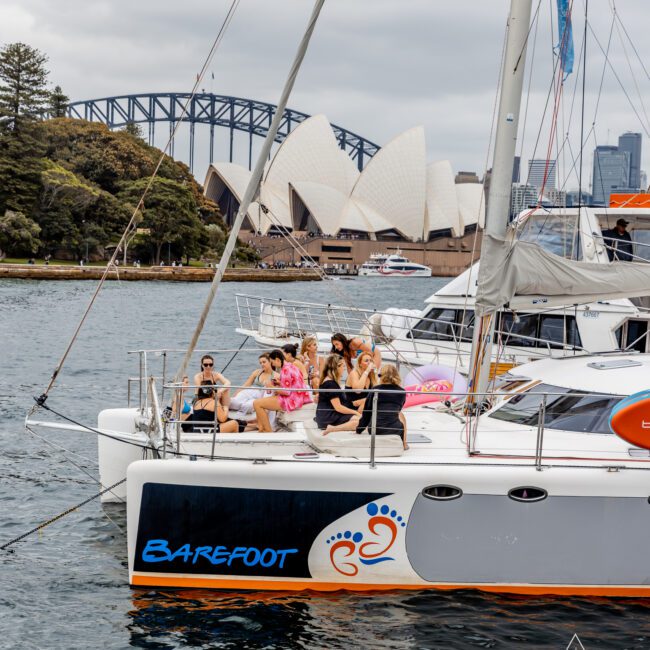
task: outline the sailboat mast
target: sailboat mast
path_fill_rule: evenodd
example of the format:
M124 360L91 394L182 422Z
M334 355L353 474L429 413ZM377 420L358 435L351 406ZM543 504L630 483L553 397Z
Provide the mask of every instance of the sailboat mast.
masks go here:
M501 239L505 238L508 226L513 168L525 67L526 49L530 23L532 0L511 0L507 29L507 35L492 169L486 218L485 235ZM487 391L491 361L495 321L495 315L488 315L480 318L475 324L470 369L470 391L476 394L468 398L468 409L472 410L483 401L482 393ZM483 246L481 268L487 264L486 256L490 254L490 247ZM479 285L482 276L479 270Z

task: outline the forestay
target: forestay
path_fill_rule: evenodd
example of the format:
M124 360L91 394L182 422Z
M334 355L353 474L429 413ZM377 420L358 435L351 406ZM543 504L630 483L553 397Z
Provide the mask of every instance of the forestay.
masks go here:
M486 234L483 239L481 261L481 280L477 288L476 303L477 316L489 315L507 304L513 310L535 307L552 307L650 295L650 263L614 262L603 264L574 261L549 253L536 244L522 241L510 242Z

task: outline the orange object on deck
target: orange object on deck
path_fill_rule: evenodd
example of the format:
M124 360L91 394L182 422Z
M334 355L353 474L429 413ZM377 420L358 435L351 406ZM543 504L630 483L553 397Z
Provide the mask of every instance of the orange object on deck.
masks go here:
M650 391L642 391L623 400L612 410L609 421L610 427L614 433L627 442L641 448L650 449Z
M612 193L610 196L610 208L650 208L650 193L641 192L639 193Z

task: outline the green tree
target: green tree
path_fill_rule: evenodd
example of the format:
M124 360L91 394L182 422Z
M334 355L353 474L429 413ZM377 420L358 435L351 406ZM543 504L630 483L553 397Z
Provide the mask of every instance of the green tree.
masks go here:
M20 131L23 124L35 119L45 110L49 96L46 86L48 73L45 67L48 58L37 50L23 43L12 43L0 49L0 121L3 127L16 132Z
M69 97L63 93L61 87L57 85L49 96L49 107L50 117L57 118L65 117L67 108L69 103Z
M89 253L96 252L118 238L127 223L132 211L130 206L58 164L46 160L44 171L41 176L41 189L34 219L42 228L41 238L43 245L48 251L73 253L75 257L85 257L87 247Z
M102 124L67 118L51 119L44 123L44 138L46 146L46 156L111 193L117 192L121 182L142 178L150 175L155 167L152 156L144 144L123 131L112 132Z
M135 122L131 121L126 124L124 130L125 132L139 139L143 139L144 133L142 126Z
M172 245L179 254L197 256L205 245L205 233L203 225L198 216L198 209L191 190L186 185L169 179L155 178L144 202L143 217L140 227L148 231L146 238L152 249L154 263L159 265L164 244ZM144 178L126 184L118 196L121 200L130 202L132 206L136 206L149 181Z
M210 252L217 256L221 255L225 247L225 234L222 228L216 224L208 224L205 228L206 232L207 246Z
M7 210L0 220L0 250L6 254L18 256L27 256L35 254L41 246L39 235L41 231L40 227L22 213Z
M40 139L41 123L35 122L16 132L0 129L0 215L7 209L23 212L30 215L38 200L41 173L43 169L43 162L42 157L46 151Z

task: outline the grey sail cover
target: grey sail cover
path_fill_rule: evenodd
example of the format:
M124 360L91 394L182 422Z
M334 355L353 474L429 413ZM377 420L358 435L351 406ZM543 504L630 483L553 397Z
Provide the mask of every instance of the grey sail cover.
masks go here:
M506 304L515 311L533 307L551 307L650 295L650 264L634 262L614 262L602 264L569 260L546 251L537 244L521 241L509 242L484 234L476 299L476 313L479 317L495 312Z

